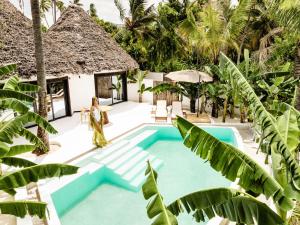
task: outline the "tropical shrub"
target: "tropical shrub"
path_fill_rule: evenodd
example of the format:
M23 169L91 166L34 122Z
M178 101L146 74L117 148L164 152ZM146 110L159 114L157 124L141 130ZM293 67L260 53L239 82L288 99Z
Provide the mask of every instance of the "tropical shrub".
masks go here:
M2 168L0 176L0 191L5 192L13 196L17 191L16 189L45 178L59 177L76 173L79 167L62 164L48 164L38 165L35 163L17 156L23 153L34 151L37 148L41 148L47 151L46 147L42 141L34 134L30 130L26 129L26 124L33 122L43 128L50 133L57 133L50 123L37 114L30 111L28 106L36 100L29 94L38 92L39 87L35 85L22 83L19 80L18 76L15 75L8 78L4 85L0 90L0 106L1 110L9 110L13 113L11 117L1 118L0 125L0 168ZM0 212L3 214L10 214L19 217L25 217L26 213L32 216L36 215L41 218L46 218L46 203L42 202L28 201L0 201ZM2 77L11 73L16 69L16 65L8 65L0 68L0 76ZM19 145L14 145L14 138L19 137L25 137L29 144ZM6 171L4 165L10 167L10 172Z

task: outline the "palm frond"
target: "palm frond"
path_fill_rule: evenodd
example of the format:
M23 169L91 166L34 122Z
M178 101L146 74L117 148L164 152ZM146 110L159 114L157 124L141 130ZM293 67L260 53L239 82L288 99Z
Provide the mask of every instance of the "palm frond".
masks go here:
M249 102L252 106L255 117L260 124L265 136L265 138L275 145L277 150L282 156L292 177L290 181L296 190L300 191L300 171L299 164L291 153L287 145L274 120L274 119L266 109L256 94L251 86L237 67L227 56L222 53L221 54L222 59L226 62L231 74L236 81L238 86L241 93Z
M293 202L289 198L285 197L283 187L268 173L246 154L229 144L222 142L208 133L179 116L176 121L176 125L180 132L180 133L184 140L184 145L201 158L210 162L211 167L220 172L228 179L232 181L239 180L239 185L246 190L250 190L255 193L260 194L264 194L267 198L272 197L274 201L278 203L283 209L288 210L293 207Z
M223 188L218 188L214 189L209 189L189 194L176 200L167 207L173 214L177 216L185 210L189 213L194 211L193 215L197 222L205 221L206 217L210 219L217 216L224 218L226 218L239 224L275 225L284 224L283 220L265 204L246 194L233 189Z
M147 211L148 217L152 219L152 218L156 217L152 225L161 225L159 224L168 225L177 225L178 223L175 216L167 209L163 202L162 196L159 192L157 185L157 173L153 169L148 160L148 166L145 175L148 175L146 181L142 187L143 193L146 200L152 198L147 206Z
M12 157L4 157L0 159L2 164L3 164L14 167L31 167L37 165L37 164L30 161L22 158Z
M0 99L0 108L3 109L11 109L15 112L22 114L27 113L29 109L24 103L16 99L12 98L6 98L4 99Z
M23 201L8 201L4 202L0 202L0 212L1 214L5 214L14 215L14 216L23 218L28 214L31 216L37 216L40 218L45 218L46 216L46 210L47 204L43 202Z
M125 17L125 11L126 11L124 7L122 5L120 1L121 0L114 0L114 3L118 10L120 15L121 20L123 21Z
M2 90L1 88L0 93L0 98L14 98L21 101L32 102L35 100L33 97L23 93L11 90Z
M8 64L10 65L1 66L0 69L0 77L4 75L6 75L15 71L16 69L16 64Z
M78 167L62 164L45 164L41 165L37 165L18 170L18 171L10 173L10 174L0 177L0 190L6 191L8 190L12 190L16 188L23 187L32 182L36 182L41 179L57 177L60 177L66 175L70 175L76 173L78 169Z
M0 140L4 142L9 143L11 144L13 139L21 130L24 126L25 125L30 122L35 122L36 124L44 129L50 133L54 133L53 134L57 133L53 126L42 117L35 113L31 112L27 112L27 113L16 117L12 120L5 122L0 128Z

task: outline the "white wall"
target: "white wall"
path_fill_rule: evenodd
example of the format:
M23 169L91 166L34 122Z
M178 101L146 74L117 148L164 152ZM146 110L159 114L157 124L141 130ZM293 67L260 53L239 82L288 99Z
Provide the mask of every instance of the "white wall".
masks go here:
M138 84L136 83L130 83L127 85L128 99L130 101L138 102L139 101ZM143 94L143 102L144 102L148 103L153 104L153 93L148 91ZM146 88L149 87L153 87L153 80L151 79L144 79L143 82L144 83Z
M92 97L95 96L95 92L94 75L88 75L82 74L84 75L71 75L69 78L69 88L70 94L71 108L73 112L75 111L79 111L84 107L89 108L91 104Z

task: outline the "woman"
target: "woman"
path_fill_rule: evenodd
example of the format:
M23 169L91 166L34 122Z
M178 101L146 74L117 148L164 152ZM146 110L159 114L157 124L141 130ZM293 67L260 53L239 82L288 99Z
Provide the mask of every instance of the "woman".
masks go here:
M101 148L107 145L108 143L105 138L103 130L104 118L103 113L100 109L99 103L97 98L93 96L92 101L92 105L90 109L90 124L94 131L93 138L93 142L96 146Z

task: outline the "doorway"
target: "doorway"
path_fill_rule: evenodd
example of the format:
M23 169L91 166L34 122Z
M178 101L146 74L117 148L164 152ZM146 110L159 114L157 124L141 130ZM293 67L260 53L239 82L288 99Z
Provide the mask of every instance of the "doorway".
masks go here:
M100 105L111 105L126 101L127 101L127 79L125 73L121 74L95 74L95 88L96 96L99 100Z

